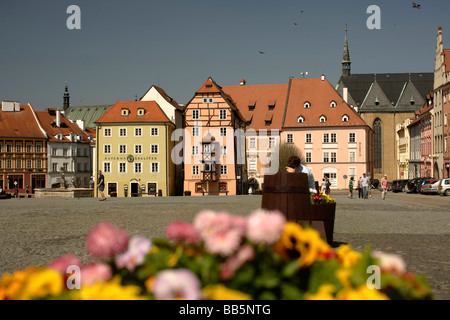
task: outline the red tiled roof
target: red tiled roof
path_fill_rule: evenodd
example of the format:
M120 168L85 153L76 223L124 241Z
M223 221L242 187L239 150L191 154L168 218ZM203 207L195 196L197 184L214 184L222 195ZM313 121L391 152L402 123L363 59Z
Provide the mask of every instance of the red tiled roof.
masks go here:
M361 118L357 112L346 103L327 79L323 80L319 78L311 79L291 79L291 83L286 113L284 123L284 128L321 127L340 126L344 127L349 126L367 126L367 123ZM325 123L320 123L320 117L323 115L327 118ZM349 119L347 123L343 121L343 115L347 115ZM304 119L304 123L298 123L298 119L301 115ZM333 109L330 105L333 100L337 105ZM309 102L311 107L307 108L304 107L305 102Z
M119 101L111 107L103 116L98 119L95 123L118 123L141 122L170 122L170 121L160 107L155 101ZM129 113L128 116L122 116L122 109L128 109ZM143 116L138 116L138 109L142 109L146 110Z
M221 89L232 98L235 104L241 113L250 124L249 124L248 128L258 130L264 129L269 130L274 129L281 130L282 122L286 99L288 86L287 84L264 84L262 85L247 85L225 86ZM273 111L269 111L269 105L274 105ZM250 111L249 106L254 106L254 110ZM267 120L271 123L266 123Z
M76 123L71 122L61 114L60 117L60 127L56 127L56 111L49 108L49 112L35 112L38 118L42 128L47 132L48 138L50 142L70 142L70 140L66 137L73 133L77 135L82 135L82 139L77 142L84 143L90 143L90 140L87 139L88 133L83 131ZM58 140L55 136L59 133L63 134L62 135L62 139Z
M38 123L33 109L31 105L20 105L20 111L14 112L3 112L0 107L0 137L13 138L33 138L46 139L45 134L41 130Z

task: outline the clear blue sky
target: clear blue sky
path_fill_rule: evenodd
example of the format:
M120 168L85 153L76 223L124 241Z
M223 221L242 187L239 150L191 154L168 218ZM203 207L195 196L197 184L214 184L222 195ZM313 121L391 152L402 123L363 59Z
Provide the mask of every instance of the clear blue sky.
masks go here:
M50 107L61 107L65 81L68 81L72 105L112 104L120 100L134 100L135 95L142 96L151 85L158 85L180 103L187 103L210 75L220 85L235 85L244 77L248 84L287 83L290 76L301 77L300 72L309 72L308 77L319 77L324 73L332 84L336 85L340 75L344 40L344 30L347 23L353 73L433 72L437 29L439 25L443 25L444 47L450 49L450 0L417 0L422 9L415 9L409 0L382 1L348 0L337 1L245 0L131 0L127 1L107 0L0 0L0 100L17 100L24 104L30 102L38 111ZM365 24L370 15L365 12L369 5L378 5L381 10L381 30L369 30ZM66 11L69 5L78 5L81 10L81 30L68 30L65 23L70 16Z

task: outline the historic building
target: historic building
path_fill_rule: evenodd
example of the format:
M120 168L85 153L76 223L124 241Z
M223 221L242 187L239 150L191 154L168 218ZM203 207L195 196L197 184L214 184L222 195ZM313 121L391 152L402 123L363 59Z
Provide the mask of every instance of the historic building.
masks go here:
M411 132L409 126L413 120L409 118L402 121L404 122L396 124L396 139L397 159L396 157L397 165L397 176L403 179L409 179L413 178L413 175L410 175L410 168L411 146Z
M1 105L0 116L0 187L6 192L13 194L17 190L18 194L34 193L35 188L43 188L47 187L47 135L39 123L37 116L31 104L21 106L19 102L9 102L3 101Z
M230 96L217 84L209 77L185 107L184 144L184 192L193 195L233 195L247 193L247 178L245 152L245 129L246 123L244 118Z
M159 195L166 196L175 195L175 166L171 158L174 143L171 138L176 126L163 111L156 101L119 101L110 108L105 114L95 121L96 127L96 149L94 157L95 171L102 170L106 181L105 195L123 197L129 197Z
M61 185L61 175L64 171L65 187L72 188L89 187L89 182L93 172L92 153L94 136L87 131L83 122L74 123L65 118L61 111L51 108L44 112L36 112L40 125L46 133L48 137L47 143L48 171L48 186L54 188L59 188Z
M390 143L396 140L396 126L409 118L413 118L415 113L424 103L427 95L433 87L433 73L396 73L374 74L351 74L348 43L346 34L342 67L342 75L339 80L336 89L361 116L364 120L374 131L373 153L374 157L374 167L373 178L380 179L386 173L390 180L400 179L397 160L398 152L395 143Z

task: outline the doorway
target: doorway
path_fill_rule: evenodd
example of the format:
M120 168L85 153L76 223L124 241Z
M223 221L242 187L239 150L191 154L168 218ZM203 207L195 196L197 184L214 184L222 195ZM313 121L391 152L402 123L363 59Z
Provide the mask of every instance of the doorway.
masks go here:
M131 188L130 193L131 197L138 197L139 195L139 183L135 182L131 182L130 185L130 190Z

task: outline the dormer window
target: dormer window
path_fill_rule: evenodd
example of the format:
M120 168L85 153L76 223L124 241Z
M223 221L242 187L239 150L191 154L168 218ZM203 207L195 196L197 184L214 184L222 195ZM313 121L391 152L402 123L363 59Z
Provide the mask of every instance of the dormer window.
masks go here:
M375 105L377 105L377 107L380 103L378 97L376 97L375 101Z
M248 106L249 110L250 111L254 111L255 108L255 104L251 105Z
M137 115L140 116L144 116L145 114L145 109L141 108L140 107L137 111Z
M121 116L128 116L129 114L129 109L125 108L124 108L122 109L121 110Z
M304 123L305 119L303 116L299 116L301 117L298 117L297 122L300 123Z
M345 114L344 116L343 114L342 121L343 122L348 122L349 120L349 116Z
M320 123L325 123L327 119L326 116L322 115L319 120L320 120Z
M415 104L415 101L413 96L411 96L410 104L413 105ZM444 102L446 98L446 93L444 96Z
M309 102L305 102L304 104L304 108L307 109L309 109L311 107L311 103Z
M275 106L274 104L269 104L268 107L269 112L270 111L274 110Z
M331 101L330 106L332 108L336 108L337 104L335 101Z

